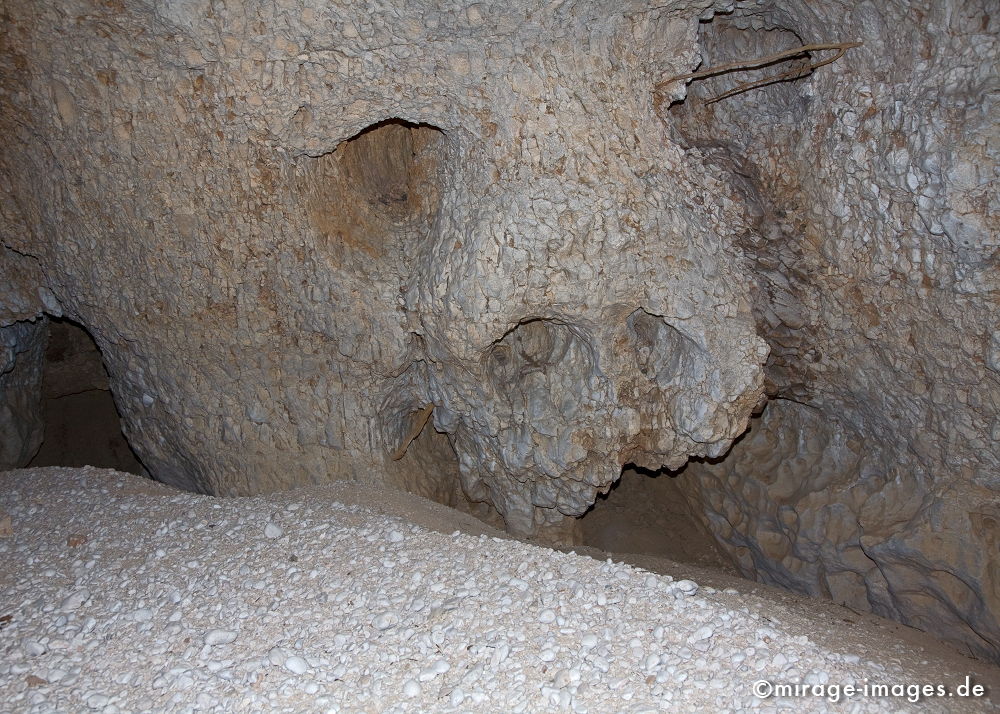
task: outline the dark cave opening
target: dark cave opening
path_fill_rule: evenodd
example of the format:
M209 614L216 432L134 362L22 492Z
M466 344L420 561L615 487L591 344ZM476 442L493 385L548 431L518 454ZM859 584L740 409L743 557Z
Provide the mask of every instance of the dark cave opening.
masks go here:
M504 520L490 503L473 500L463 487L460 472L459 458L449 435L436 429L431 418L425 418L417 435L406 444L405 450L398 461L402 468L397 484L405 491L474 516L485 523L501 530L505 530Z
M435 199L432 180L436 176L440 145L444 135L440 129L427 124L417 124L399 119L391 119L369 126L339 146L333 154L339 162L343 176L354 187L358 199L368 204L374 209L386 213L395 221L403 222L418 219L421 214L434 207Z
M685 479L693 477L684 468L674 471L663 468L653 470L626 463L619 479L606 494L598 496L592 507L578 519L578 534L582 544L610 553L648 556L720 570L733 575L737 574L731 562L717 545L715 537L699 518L694 495L685 486Z
M48 343L46 348L42 380L42 410L44 422L44 440L27 467L59 466L68 467L92 466L106 468L147 476L147 472L127 442L122 432L120 416L111 393L108 374L95 341L82 325L67 319L50 319Z
M742 576L735 564L718 542L703 517L700 491L694 482L701 474L687 465L674 471L664 467L654 470L630 463L622 467L620 477L605 494L599 495L587 512L577 518L567 517L560 525L548 528L527 540L562 549L583 547L616 556L635 556L665 560L712 570L730 576ZM402 468L397 484L402 490L474 516L492 527L509 532L502 515L489 503L486 493L467 493L459 473L459 460L450 436L434 428L432 418L419 419L419 432L406 443L405 450L397 462ZM694 459L693 464L716 463L725 460L725 455L717 459Z

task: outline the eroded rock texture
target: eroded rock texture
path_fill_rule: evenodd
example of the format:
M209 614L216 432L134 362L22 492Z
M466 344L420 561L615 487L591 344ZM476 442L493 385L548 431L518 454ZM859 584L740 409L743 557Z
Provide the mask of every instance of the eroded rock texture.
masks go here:
M129 440L154 477L215 494L248 493L337 478L384 479L456 500L455 469L465 498L492 504L516 533L534 533L580 513L619 476L623 464L679 467L692 455L719 457L742 432L765 389L764 360L771 393L809 403L824 419L764 418L782 445L806 425L821 445L840 427L862 434L878 469L873 495L898 478L969 522L935 518L930 504L905 517L876 515L858 541L886 579L882 601L860 593L867 574L853 562L840 587L893 614L933 626L943 611L968 624L967 639L983 653L995 646L996 574L997 383L995 193L987 192L991 20L983 2L899 3L524 2L186 2L153 4L48 0L5 4L0 126L9 140L0 156L5 271L16 275L0 295L13 319L61 313L87 326L102 351ZM699 101L727 80L657 85L696 66L828 39L864 40L865 46L811 76L704 106ZM709 522L718 523L717 497L770 513L769 495L753 500L745 490L771 476L749 461L738 479L711 471L696 485ZM914 569L908 549L923 553L948 528L970 549L992 537L977 561ZM749 573L778 573L778 551L759 546L740 560ZM736 548L758 535L733 523L719 535ZM810 566L794 586L817 590L828 567ZM831 507L851 509L839 489L828 489ZM847 482L872 475L848 468L837 476ZM942 571L962 582L931 588Z
M582 511L618 477L623 461L681 464L692 454L718 455L742 432L761 391L765 344L756 336L748 296L750 281L733 244L740 230L740 205L716 199L718 181L698 164L689 164L654 109L654 82L691 62L694 24L677 8L509 7L440 3L374 6L195 3L129 7L53 2L14 4L8 11L5 127L20 140L4 153L4 173L33 237L10 245L36 256L67 314L87 325L104 353L129 435L144 463L162 480L206 491L236 494L370 472L403 480L410 461L392 460L430 404L433 428L450 436L468 496L492 503L521 534Z
M742 241L757 266L756 315L772 350L767 371L770 392L787 399L774 402L722 464L692 466L687 480L705 509L705 516L746 574L880 613L942 635L982 656L1000 658L1000 364L997 357L1000 275L996 173L997 16L990 2L881 3L776 3L716 16L698 30L705 65L781 51L798 45L833 40L865 42L863 46L806 79L769 86L710 105L702 101L733 85L722 78L693 83L686 100L669 108L678 139L729 179L733 192L744 196L757 224Z
M39 263L29 255L17 252L8 246L20 237L23 246L31 242L27 238L27 228L21 221L12 200L11 176L0 175L0 237L0 354L0 468L16 468L25 466L37 450L43 438L43 424L41 412L41 383L46 337L45 320L35 320L44 308L43 295L51 304L54 313L58 310L52 295L44 286Z
M43 359L47 334L43 319L35 323L26 321L0 328L0 467L7 469L22 467L28 464L42 442L43 434L43 422L41 412L41 386Z

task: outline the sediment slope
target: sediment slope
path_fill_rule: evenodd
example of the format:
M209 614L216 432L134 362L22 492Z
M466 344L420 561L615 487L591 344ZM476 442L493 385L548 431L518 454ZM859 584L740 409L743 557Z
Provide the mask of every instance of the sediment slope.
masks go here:
M0 545L0 708L4 711L468 711L491 712L726 711L766 705L752 693L755 681L836 685L941 683L954 688L968 676L995 689L996 671L968 660L966 670L946 666L899 642L871 652L847 634L840 648L817 643L836 641L829 617L812 623L820 639L802 633L802 617L776 602L763 608L758 599L630 567L496 537L468 516L410 496L340 484L251 498L215 498L181 492L131 475L91 468L22 470L0 475L0 507L11 519ZM855 696L849 710L874 711L911 706L905 697L889 699ZM809 697L779 702L808 710L827 709L829 699ZM990 699L962 700L963 707L990 708ZM932 709L955 701L927 700ZM468 530L446 534L427 527Z

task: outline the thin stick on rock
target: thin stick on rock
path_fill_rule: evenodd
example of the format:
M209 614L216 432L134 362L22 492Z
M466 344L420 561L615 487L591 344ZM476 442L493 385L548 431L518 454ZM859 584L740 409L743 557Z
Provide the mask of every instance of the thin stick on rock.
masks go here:
M398 461L404 456L409 445L420 433L429 419L434 409L434 404L432 403L424 406L420 411L416 413L410 429L406 436L391 456L392 461Z
M816 69L838 60L850 49L861 46L860 42L848 43L823 43L806 45L750 60L740 60L712 67L696 72L675 76L658 83L655 88L659 90L676 81L695 80L738 71L747 71L790 59L812 52L836 50L834 56L783 73L772 75L756 81L741 83L734 88L705 102L710 104L757 87L777 82L806 76Z

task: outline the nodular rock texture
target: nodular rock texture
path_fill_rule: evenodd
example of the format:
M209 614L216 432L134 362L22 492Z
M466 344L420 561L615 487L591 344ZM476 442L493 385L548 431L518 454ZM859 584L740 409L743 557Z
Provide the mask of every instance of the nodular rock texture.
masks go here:
M742 243L756 266L755 314L762 334L772 347L767 370L769 394L779 396L721 464L693 466L685 481L715 532L745 574L873 611L942 635L977 655L1000 659L1000 229L997 183L997 15L989 2L835 3L765 6L718 16L698 29L703 58L708 65L830 39L862 41L864 45L806 80L777 84L710 105L699 101L724 89L721 78L692 84L686 100L669 108L678 140L729 179L757 222Z
M996 23L987 2L582 2L368 2L237 3L205 0L157 4L11 0L4 7L0 126L8 140L0 154L0 320L7 373L39 374L46 312L85 324L101 350L127 437L157 479L202 493L245 494L337 479L379 480L427 493L488 504L520 535L560 528L618 479L623 465L679 468L692 456L718 460L742 433L765 395L776 398L720 464L692 464L683 476L689 498L746 574L899 618L994 658L1000 657L1000 455L996 152ZM662 83L692 69L831 40L864 42L840 60L806 75L706 105L705 100L754 75ZM15 422L38 379L0 377L0 396ZM22 462L35 427L5 439L3 457Z
M47 335L44 323L23 321L0 329L0 468L11 468L26 465L42 443L43 427L40 396L43 356Z

